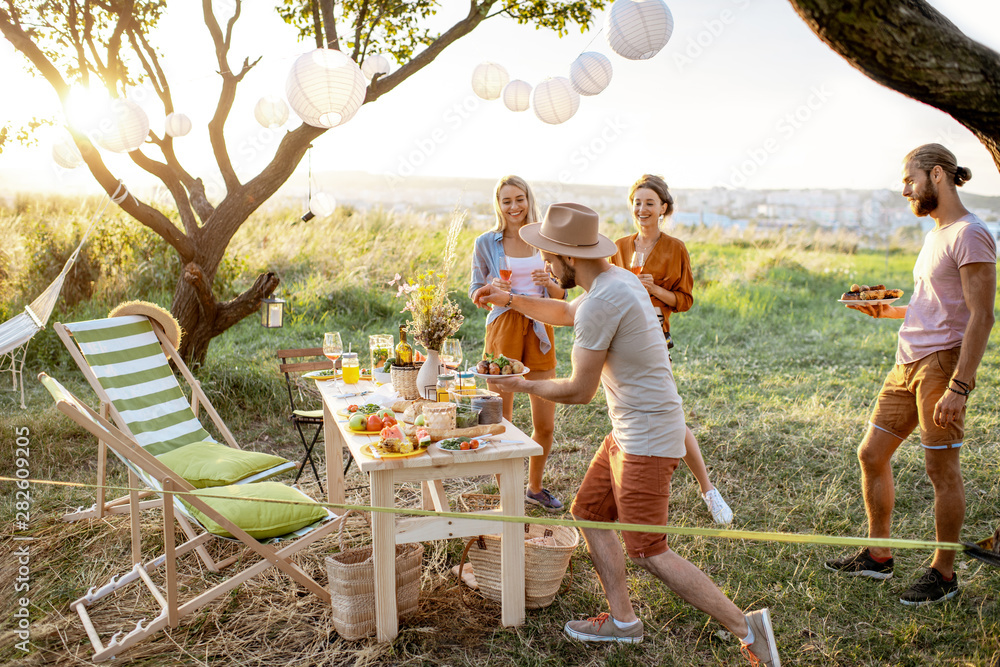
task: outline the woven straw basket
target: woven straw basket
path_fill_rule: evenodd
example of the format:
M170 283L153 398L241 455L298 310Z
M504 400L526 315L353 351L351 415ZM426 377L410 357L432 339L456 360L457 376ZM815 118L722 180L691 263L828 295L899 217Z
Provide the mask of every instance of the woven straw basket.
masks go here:
M374 570L371 546L343 550L325 559L328 576L328 586L331 596L333 624L339 635L348 640L360 639L376 633L375 612ZM418 607L423 549L422 543L396 545L395 576L397 610L399 618L415 611ZM343 545L343 536L341 532L341 545Z
M579 533L575 528L560 526L544 526L525 524L525 539L553 535L557 546L550 546L529 542L525 542L525 587L526 609L537 609L549 606L560 589L573 552L579 543ZM471 539L466 546L468 558L473 567L479 590L486 598L501 603L501 535L487 535Z
M393 365L391 368L391 381L394 389L399 393L403 400L415 400L421 397L416 384L419 368L415 366L411 367L400 367Z

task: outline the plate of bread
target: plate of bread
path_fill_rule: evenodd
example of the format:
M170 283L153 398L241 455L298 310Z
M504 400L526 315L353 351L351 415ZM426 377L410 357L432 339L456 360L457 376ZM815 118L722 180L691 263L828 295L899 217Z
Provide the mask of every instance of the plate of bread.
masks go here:
M888 289L882 284L872 286L853 284L848 292L844 293L838 301L845 304L870 305L890 304L903 296L903 290L899 289Z

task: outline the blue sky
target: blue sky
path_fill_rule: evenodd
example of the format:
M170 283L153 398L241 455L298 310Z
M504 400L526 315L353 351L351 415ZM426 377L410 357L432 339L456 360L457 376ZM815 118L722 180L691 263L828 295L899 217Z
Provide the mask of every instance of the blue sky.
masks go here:
M900 158L914 146L934 140L948 145L975 174L965 189L982 194L1000 194L1000 177L983 145L949 116L873 83L819 41L784 0L672 0L675 29L669 44L651 61L628 61L612 53L603 33L604 12L586 35L575 30L563 38L497 17L447 49L435 62L316 142L311 158L314 171L361 170L397 178L458 175L491 178L514 172L533 180L626 185L646 171L663 174L673 187L820 188L898 188ZM241 175L249 178L267 162L280 138L280 131L263 129L253 120L252 107L261 94L283 92L285 77L296 55L310 49L262 3L245 3L230 62L263 55L261 63L246 79L231 117L228 138ZM479 101L470 88L473 65L488 60L504 64L511 76L535 84L549 76L567 76L571 61L588 49L610 57L615 77L602 95L583 98L577 115L560 126L545 125L532 112L512 113L499 101ZM195 131L174 143L182 159L195 174L212 170L205 127L218 89L212 52L200 19L200 2L171 2L162 29L164 41L184 39L184 48L166 49L164 59L178 108L194 120ZM24 95L2 95L0 118L22 120L32 115L60 113L54 96L44 84L21 73L23 60L8 48L0 48L0 67ZM80 170L67 172L53 165L46 145L30 149L9 149L0 155L0 169L32 170L41 186L87 188L93 180ZM998 51L1000 35L987 27L1000 25L1000 5L984 0L932 0L933 4L972 37ZM464 13L467 3L447 0L434 25L444 28ZM162 129L162 114L146 90L133 95L148 110L154 129ZM140 179L127 158L111 155L107 162L133 179ZM285 129L298 125L294 116Z

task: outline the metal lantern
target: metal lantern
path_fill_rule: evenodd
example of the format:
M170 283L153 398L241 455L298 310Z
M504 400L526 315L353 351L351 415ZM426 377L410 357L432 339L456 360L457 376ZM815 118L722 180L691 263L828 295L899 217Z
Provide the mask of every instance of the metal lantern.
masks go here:
M499 98L504 88L510 80L508 73L504 67L496 63L490 62L484 62L475 67L472 77L472 88L477 96L486 100L494 100Z
M316 217L323 218L327 217L335 211L336 205L336 200L328 194L323 192L319 192L312 196L309 203L309 211L301 217L302 221L307 222Z
M631 60L645 60L653 57L666 45L671 36L673 28L673 17L668 7L663 0L615 0L607 15L606 34L609 45L618 55Z
M274 128L282 126L287 122L289 114L288 106L282 98L274 95L267 95L260 98L256 104L254 110L254 115L259 124L266 128Z
M73 169L78 167L84 162L81 153L72 138L67 133L61 133L52 146L52 156L54 161L61 167L68 169Z
M127 99L117 99L112 101L109 112L101 120L97 129L94 133L94 137L100 146L110 151L118 153L126 153L139 149L147 138L149 131L149 118L140 106Z
M503 92L503 100L506 107L510 110L516 112L521 112L529 109L532 86L523 80L513 80L504 87Z
M188 134L192 128L192 123L189 117L181 113L170 113L165 120L165 130L166 134L172 137L182 137Z
M321 128L332 128L347 122L357 112L364 100L366 87L364 74L352 59L340 51L329 49L317 49L299 57L294 63L286 84L286 96L291 107L306 124Z
M576 112L579 107L580 98L577 92L573 90L569 80L564 77L552 77L538 84L532 94L532 106L538 118L544 122L551 124L560 124L570 119Z
M371 80L377 75L384 75L389 73L390 69L390 64L387 58L379 54L367 56L361 67L363 73L367 79Z
M599 94L611 83L613 69L610 60L602 54L595 52L584 52L572 64L570 70L570 81L574 90L580 94L589 96Z
M261 325L267 328L279 328L283 326L283 311L285 300L278 298L268 297L261 300Z

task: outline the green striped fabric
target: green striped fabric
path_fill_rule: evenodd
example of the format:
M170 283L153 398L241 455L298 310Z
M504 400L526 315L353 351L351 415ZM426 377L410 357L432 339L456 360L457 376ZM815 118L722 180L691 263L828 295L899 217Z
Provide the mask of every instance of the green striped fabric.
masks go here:
M196 418L173 372L148 319L142 316L123 316L64 325L72 334L92 370L133 437L151 454L158 455L194 442L215 441Z

